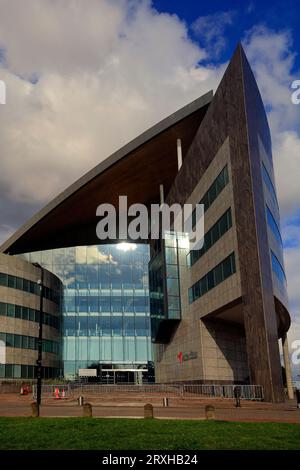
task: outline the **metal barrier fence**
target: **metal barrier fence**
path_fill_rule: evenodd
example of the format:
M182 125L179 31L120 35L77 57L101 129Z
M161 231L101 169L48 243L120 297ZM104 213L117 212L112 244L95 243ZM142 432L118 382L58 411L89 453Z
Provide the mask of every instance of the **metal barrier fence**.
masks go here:
M58 385L42 385L42 397L47 398L51 398L62 399L69 398L71 395L71 391L70 384L64 385L60 384ZM33 384L32 391L33 395L33 399L36 399L37 395L37 386Z
M186 384L183 385L184 391L184 396L191 396L195 395L204 397L229 398L234 398L234 390L236 385L193 385ZM241 394L239 398L250 400L264 400L263 390L262 386L258 385L239 385Z
M153 384L131 385L126 384L120 385L88 384L79 384L72 383L65 385L42 385L42 396L49 398L53 397L60 398L67 398L85 394L98 396L117 395L125 395L129 398L135 396L162 396L184 398L226 398L224 399L234 398L234 390L237 385L199 384ZM252 400L262 400L264 399L262 386L258 385L240 385L241 399ZM33 386L33 398L36 398L36 386Z

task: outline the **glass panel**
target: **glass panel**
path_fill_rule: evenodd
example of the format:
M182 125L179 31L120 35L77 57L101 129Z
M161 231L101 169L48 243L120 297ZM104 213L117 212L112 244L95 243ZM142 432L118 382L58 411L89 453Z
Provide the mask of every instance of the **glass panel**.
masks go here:
M136 360L135 351L135 339L133 338L124 338L124 360L127 361L133 362Z
M81 337L83 338L78 338L77 342L76 355L76 360L82 361L88 359L88 344L87 337Z
M207 292L212 289L221 282L231 275L236 272L235 260L234 253L229 256L197 282L189 290L189 302L191 303L196 300Z
M22 308L21 306L17 306L16 304L15 309L15 317L21 319L22 317Z
M8 287L12 288L16 288L16 280L15 276L8 275Z
M15 305L9 304L7 306L7 316L10 317L15 317Z
M276 275L281 283L285 286L286 286L286 278L284 270L279 261L273 252L271 250L272 267L273 271Z
M267 218L268 224L277 240L282 247L282 240L280 231L278 226L269 208L266 205L267 214Z
M122 316L118 316L116 317L112 317L111 319L112 335L115 336L121 336L122 334L123 325Z
M8 333L6 333L6 346L9 347L14 347L14 340L13 336L15 335Z
M6 303L2 303L1 301L0 306L0 315L2 316L6 316L7 312L7 305Z
M124 335L127 336L134 336L135 334L135 320L133 316L131 317L127 317L125 316L123 320L124 328Z
M0 285L5 286L9 285L8 284L8 278L7 274L1 273L0 274Z
M111 336L111 317L109 316L103 316L101 317L100 318L100 328L102 336Z
M113 358L112 356L113 361L118 361L122 362L124 360L123 357L123 339L121 338L115 338L112 344L112 350Z
M136 338L136 353L139 361L147 361L147 342L141 338Z
M194 250L190 252L187 258L187 265L191 266L213 246L220 238L223 234L227 232L232 225L231 210L230 207L210 230L205 234L204 239L204 244L201 250Z
M77 335L80 336L87 336L88 332L88 317L84 316L80 316L76 318L76 323Z
M19 290L23 290L23 279L19 277L17 277L16 280L16 288Z
M100 349L99 339L97 338L90 338L89 341L89 354L88 359L94 361L99 361L100 357L99 355Z
M17 348L21 348L22 346L22 336L20 335L14 335L14 347Z

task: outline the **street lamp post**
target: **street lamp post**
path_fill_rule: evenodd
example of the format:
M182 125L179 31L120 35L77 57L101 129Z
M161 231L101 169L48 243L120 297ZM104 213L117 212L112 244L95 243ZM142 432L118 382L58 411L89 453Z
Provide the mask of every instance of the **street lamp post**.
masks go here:
M41 396L42 384L42 373L43 369L42 362L42 355L43 333L43 310L44 280L44 269L37 263L35 263L35 266L39 267L41 271L41 278L38 282L40 289L40 298L39 321L39 325L38 348L38 357L36 362L37 366L36 371L37 369L37 415L40 415Z

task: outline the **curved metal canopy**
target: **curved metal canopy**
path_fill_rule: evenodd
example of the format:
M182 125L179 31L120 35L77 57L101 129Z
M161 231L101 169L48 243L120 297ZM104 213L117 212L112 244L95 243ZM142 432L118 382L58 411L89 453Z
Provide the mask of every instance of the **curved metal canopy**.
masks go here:
M112 203L117 209L119 195L128 195L128 205L135 203L142 203L146 205L159 201L159 189L160 183L164 185L166 195L178 171L177 158L177 138L182 140L183 160L213 97L212 90L160 122L114 153L70 186L35 215L9 238L0 248L1 252L15 254L70 246L95 244L100 243L96 236L96 209L100 203Z

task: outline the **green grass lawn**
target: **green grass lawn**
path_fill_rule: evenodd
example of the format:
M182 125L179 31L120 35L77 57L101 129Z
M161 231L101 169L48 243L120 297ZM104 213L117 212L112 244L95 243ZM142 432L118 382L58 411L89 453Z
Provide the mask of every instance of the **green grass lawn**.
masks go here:
M292 449L300 449L300 425L280 423L245 423L212 421L120 419L66 418L0 418L0 450L13 450L19 449L30 450L76 449L91 450L191 450L214 449L269 449L273 450Z

